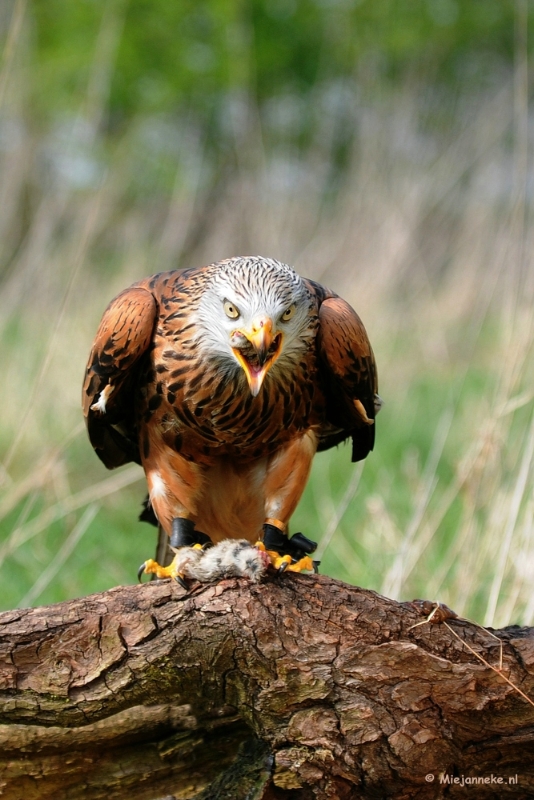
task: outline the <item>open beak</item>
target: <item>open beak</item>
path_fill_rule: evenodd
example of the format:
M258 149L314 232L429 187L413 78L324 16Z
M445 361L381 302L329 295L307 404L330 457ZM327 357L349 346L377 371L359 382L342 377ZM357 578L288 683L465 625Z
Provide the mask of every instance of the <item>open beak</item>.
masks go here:
M261 388L265 376L276 360L281 350L282 334L278 333L273 336L273 323L269 317L261 317L253 322L251 330L240 329L235 331L233 337L240 345L232 348L235 355L244 370L252 395L257 396Z

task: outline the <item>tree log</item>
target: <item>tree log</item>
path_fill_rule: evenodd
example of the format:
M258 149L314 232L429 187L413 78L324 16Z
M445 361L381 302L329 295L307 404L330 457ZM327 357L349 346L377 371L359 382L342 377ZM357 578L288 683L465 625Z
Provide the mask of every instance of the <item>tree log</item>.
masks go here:
M399 603L325 577L286 574L257 585L240 578L192 588L188 593L169 581L117 588L98 595L43 608L7 612L0 615L0 797L4 800L127 798L153 800L167 796L178 798L279 799L472 797L475 782L477 798L534 797L534 707L507 680L534 697L534 630L514 627L493 633L457 618L440 625L425 621L423 604Z

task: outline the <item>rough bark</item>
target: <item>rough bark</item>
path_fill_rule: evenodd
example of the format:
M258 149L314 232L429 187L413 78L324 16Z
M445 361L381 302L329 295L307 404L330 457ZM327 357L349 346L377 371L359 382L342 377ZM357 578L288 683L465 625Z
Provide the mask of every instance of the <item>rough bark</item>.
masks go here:
M504 678L534 697L534 630L511 628L496 633L503 645L501 675L479 661L466 645L499 668L500 644L490 633L463 620L448 620L447 625L422 624L421 609L409 603L399 603L325 577L287 574L259 585L232 579L186 591L169 582L116 588L105 593L49 607L3 613L0 618L0 794L6 800L45 798L185 798L272 799L473 797L534 797L534 709ZM488 780L474 789L470 782L477 777Z

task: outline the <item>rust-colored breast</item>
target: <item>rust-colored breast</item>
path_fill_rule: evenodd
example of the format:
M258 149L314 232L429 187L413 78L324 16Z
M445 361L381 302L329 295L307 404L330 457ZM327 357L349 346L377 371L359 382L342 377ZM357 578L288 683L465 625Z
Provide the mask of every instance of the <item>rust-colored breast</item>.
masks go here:
M203 357L198 346L198 331L192 321L192 313L199 301L210 268L170 275L164 274L142 284L154 294L160 307L151 355L140 378L140 385L145 387L138 399L140 415L143 421L142 444L147 458L150 445L150 428L156 427L165 443L191 460L208 462L217 455L234 455L244 459L260 458L273 452L298 433L320 424L324 417L324 399L319 384L314 339L290 375L285 374L275 366L266 377L260 395L253 397L240 366L228 373L216 360Z
M136 283L110 303L101 322L86 371L83 401L90 439L103 462L111 468L132 460L142 462L148 458L151 448L165 445L198 463L212 463L217 456L234 456L245 461L266 456L312 427L318 435L319 450L331 447L352 436L354 461L365 457L374 444L376 369L372 350L361 320L345 301L312 281L304 281L309 301L309 337L301 355L289 366L280 358L267 374L259 394L253 398L241 367L230 359L225 361L200 345L203 340L195 312L220 263L199 269L161 273Z

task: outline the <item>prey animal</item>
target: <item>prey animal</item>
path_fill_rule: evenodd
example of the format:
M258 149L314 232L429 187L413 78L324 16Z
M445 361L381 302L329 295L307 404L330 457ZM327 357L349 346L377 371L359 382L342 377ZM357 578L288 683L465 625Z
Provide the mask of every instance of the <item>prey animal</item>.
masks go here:
M141 570L181 581L187 576L204 577L233 573L258 579L271 563L277 570L310 570L315 543L301 533L288 537L288 524L305 487L315 453L352 438L352 461L363 460L374 447L375 415L380 406L375 359L362 321L346 301L316 282L302 278L289 266L267 257L234 257L202 268L160 273L135 283L112 300L104 313L89 357L83 390L83 406L90 440L98 456L110 470L131 461L141 464L147 477L149 503L176 556L168 568L148 559Z

